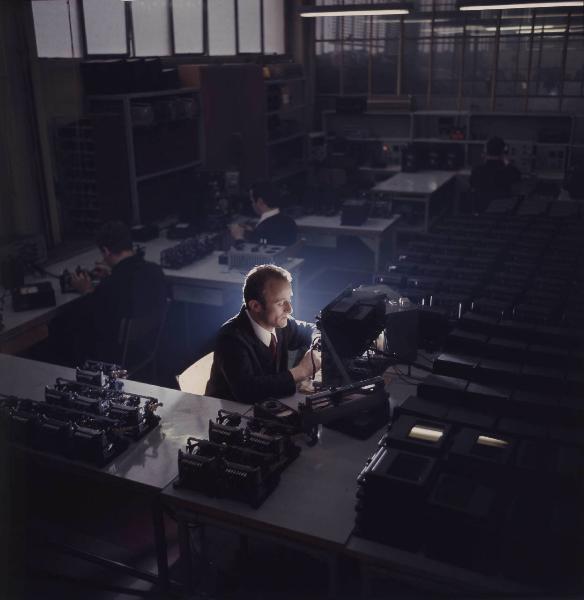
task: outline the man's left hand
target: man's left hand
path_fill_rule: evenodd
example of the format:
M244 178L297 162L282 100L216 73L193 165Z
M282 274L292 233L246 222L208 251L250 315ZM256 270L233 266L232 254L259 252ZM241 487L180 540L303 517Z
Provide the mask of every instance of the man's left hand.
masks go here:
M93 292L94 288L90 278L86 272L80 272L79 274L75 273L71 273L71 284L74 289L81 294L85 294Z

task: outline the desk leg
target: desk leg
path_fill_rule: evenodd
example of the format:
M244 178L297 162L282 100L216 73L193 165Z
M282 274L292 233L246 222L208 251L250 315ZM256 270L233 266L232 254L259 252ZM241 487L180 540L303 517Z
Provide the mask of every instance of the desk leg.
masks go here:
M361 586L361 600L367 600L371 595L371 576L372 578L371 570L365 562L360 562Z
M339 557L337 553L335 553L328 556L329 572L328 596L331 600L337 598L338 594L338 567Z
M157 571L162 589L167 590L169 587L169 579L168 558L166 538L164 523L164 518L160 501L159 499L154 499L152 507L152 511L153 527L157 559Z
M177 514L180 557L182 575L182 579L186 590L189 594L193 592L192 572L192 560L190 542L190 537L188 524L185 518Z
M380 264L382 239L381 237L377 237L374 241L374 275L378 273L380 268Z

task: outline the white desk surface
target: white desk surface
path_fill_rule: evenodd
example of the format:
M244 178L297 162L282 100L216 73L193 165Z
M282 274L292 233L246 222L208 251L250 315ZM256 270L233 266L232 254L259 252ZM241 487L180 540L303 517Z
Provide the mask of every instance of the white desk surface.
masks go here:
M56 306L46 308L16 312L12 308L12 300L9 292L5 297L3 314L4 328L0 333L0 341L5 341L18 335L26 329L47 323L67 304L81 297L76 293L61 294L59 280L49 276L34 275L26 277L26 284L32 284L42 281L51 281L55 292ZM216 251L202 259L186 267L176 270L164 269L165 274L171 284L181 284L185 286L198 286L205 285L218 288L231 288L239 293L244 280L244 273L229 269L217 262L220 252ZM60 275L64 269L73 270L78 266L91 269L101 257L99 250L95 248L61 261L43 266L47 271L55 275ZM180 240L169 240L165 238L160 238L144 243L145 259L160 265L160 251L176 245ZM294 274L304 261L299 258L292 258L283 266ZM0 288L0 297L5 291Z
M5 294L3 316L4 328L0 333L0 340L4 341L18 335L24 330L46 323L59 313L66 304L79 298L79 294L75 293L63 294L60 289L59 280L51 276L34 274L36 275L26 277L25 283L33 285L42 281L51 281L55 294L56 306L19 312L15 312L12 308L12 294L0 287L0 295ZM59 276L64 269L74 270L78 266L91 268L100 257L98 249L92 249L68 259L42 266L53 275Z
M246 272L228 268L226 265L219 265L218 258L221 251L215 251L207 256L191 264L180 269L164 269L165 274L171 282L189 283L193 284L202 283L215 283L223 285L242 286ZM181 240L170 240L163 238L158 238L141 245L145 246L145 259L160 265L160 252L178 244ZM293 273L298 269L303 262L301 258L291 258L282 266Z
M354 522L355 495L357 488L356 478L369 455L375 450L381 431L364 441L350 438L342 434L325 428L315 447L307 447L304 436L300 436L301 455L283 472L279 485L258 510L233 500L214 498L191 490L175 489L169 484L178 474L177 451L185 448L187 437L192 436L207 439L209 418L215 420L219 408L244 413L250 406L126 380L124 390L158 398L164 405L157 410L162 419L160 426L136 442L106 466L99 468L92 465L39 451L27 450L33 459L59 465L67 470L104 478L104 482L113 478L127 485L136 485L156 492L167 485L164 495L168 501L217 517L224 521L279 533L322 546L343 546L349 538ZM58 376L73 378L73 369L0 354L0 392L43 401L45 385L52 384ZM298 403L297 395L286 400L292 407Z
M386 192L408 194L430 195L457 175L458 171L422 171L418 172L408 173L401 172L386 180L379 183L372 188L370 192Z
M376 218L368 218L363 225L355 226L341 225L341 214L332 216L311 215L305 216L295 219L297 225L300 230L324 230L341 234L353 234L357 235L370 234L381 234L389 228L400 218L400 214L392 215L390 219Z
M216 418L218 409L241 410L242 405L233 402L200 396L132 381L124 381L124 391L155 397L164 405L156 410L161 419L161 425L137 441L130 444L129 448L103 467L94 466L89 463L69 459L56 454L30 450L37 459L63 465L73 472L91 473L107 478L112 477L127 483L160 491L178 475L177 456L178 448L184 448L188 436L208 438L208 420ZM66 367L0 354L0 393L44 401L44 386L53 384L58 376L74 380L74 370Z

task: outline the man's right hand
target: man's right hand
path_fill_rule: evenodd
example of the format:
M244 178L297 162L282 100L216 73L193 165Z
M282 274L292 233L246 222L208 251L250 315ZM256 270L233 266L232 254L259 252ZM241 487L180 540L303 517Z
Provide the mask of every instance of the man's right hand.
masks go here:
M314 374L320 369L321 363L321 359L320 352L313 350L308 350L297 365L290 370L295 382L299 382L313 377Z
M228 226L232 237L236 240L243 240L245 236L245 227L238 223L234 223Z
M101 280L110 275L111 271L110 267L103 262L97 261L93 270L93 273L97 279Z

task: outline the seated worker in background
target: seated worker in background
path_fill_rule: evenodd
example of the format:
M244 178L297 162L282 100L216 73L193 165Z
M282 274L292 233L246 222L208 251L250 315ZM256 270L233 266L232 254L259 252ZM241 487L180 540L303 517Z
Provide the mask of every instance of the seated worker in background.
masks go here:
M310 347L315 329L313 325L292 319L292 293L290 272L273 265L261 265L255 267L247 274L243 290L244 303L240 312L221 327L216 342L210 378L207 384L205 395L248 403L260 402L270 398L277 398L294 395L297 383L314 376L320 367L320 353L309 349L295 367L288 368L288 351Z
M279 203L279 195L275 188L268 182L259 182L250 187L250 198L254 212L260 217L254 228L236 223L230 226L230 232L235 240L243 240L255 243L265 240L266 244L288 246L294 244L297 240L298 235L296 223L292 218L280 212Z
M72 274L72 286L79 292L87 296L83 309L79 315L83 320L83 329L87 331L88 340L82 353L85 357L114 362L120 360L120 343L119 336L120 324L124 318L163 315L167 296L167 287L164 274L160 266L145 260L134 253L129 229L123 222L108 222L101 226L96 235L96 243L103 256L103 263L96 263L97 268L101 273L101 282L96 288L86 273Z
M473 167L470 179L470 188L478 192L488 194L491 198L508 196L512 194L514 184L518 183L521 179L521 173L514 165L509 164L505 156L505 151L506 145L503 139L496 137L491 137L486 144L486 153L483 164Z
M568 171L566 177L563 187L567 194L567 198L564 194L564 199L580 200L584 199L584 160L575 160Z

